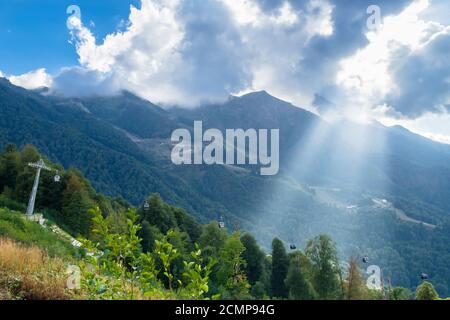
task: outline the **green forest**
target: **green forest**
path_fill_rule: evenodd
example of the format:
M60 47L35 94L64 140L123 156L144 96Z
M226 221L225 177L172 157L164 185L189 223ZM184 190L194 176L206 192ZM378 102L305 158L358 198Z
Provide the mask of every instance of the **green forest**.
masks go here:
M365 270L367 264L365 257L353 256L347 261L340 261L336 243L327 234L318 235L309 240L302 249L274 237L270 252L261 248L252 234L224 225L222 221L212 221L208 224L200 224L184 210L168 204L157 194L149 195L138 208L121 198L112 198L97 192L76 168L66 170L60 165L52 163L33 146L27 145L20 150L9 143L0 156L0 298L29 299L222 299L233 300L256 299L329 300L435 300L440 299L431 281L425 278L414 293L409 288L393 287L386 281L379 290L367 288ZM42 171L37 197L35 211L44 214L47 227L26 219L24 214L36 171L27 165L42 158L54 171ZM55 224L80 242L81 246L73 246L67 239L50 231ZM75 280L75 288L68 288L66 278L79 275L79 283ZM75 266L75 271L67 273L67 266ZM55 171L61 179L55 182Z

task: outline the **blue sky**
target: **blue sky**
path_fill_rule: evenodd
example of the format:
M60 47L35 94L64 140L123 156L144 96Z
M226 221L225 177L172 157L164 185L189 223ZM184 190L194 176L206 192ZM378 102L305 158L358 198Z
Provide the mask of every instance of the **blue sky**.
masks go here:
M68 43L69 35L66 25L67 16L66 11L68 6L75 3L82 8L82 19L88 23L92 20L96 26L90 28L98 39L102 39L105 35L114 31L122 19L126 20L129 14L130 4L139 5L139 1L125 0L81 0L77 1L69 0L0 0L0 41L3 45L0 51L0 70L8 74L22 74L32 70L44 67L51 73L55 73L62 67L78 64L78 56L72 45Z
M272 0L81 0L77 1L55 0L0 0L0 76L6 76L12 83L30 89L46 86L55 94L74 96L97 94L113 94L125 89L162 106L177 105L191 108L205 103L225 101L231 94L239 95L252 91L265 90L273 95L330 119L348 118L359 121L374 119L388 125L400 124L413 131L439 141L450 143L450 12L448 0ZM375 1L380 11L380 18L375 29L366 24L371 15L367 10ZM66 14L68 5L78 5L81 11L81 19Z

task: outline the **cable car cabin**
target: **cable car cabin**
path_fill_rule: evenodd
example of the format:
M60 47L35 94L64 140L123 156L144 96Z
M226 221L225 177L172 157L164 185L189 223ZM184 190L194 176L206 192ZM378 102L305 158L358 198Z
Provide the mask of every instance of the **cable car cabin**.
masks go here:
M221 220L218 224L218 225L220 229L224 229L225 227L225 223L222 221Z
M57 173L54 177L54 182L60 182L61 178Z
M290 250L296 250L297 248L295 244L291 244L290 246Z
M429 278L430 277L426 274L424 273L421 274L421 279L424 280L428 280Z
M144 210L148 211L147 210L151 207L150 206L148 202L145 202L144 205Z
M366 256L362 258L363 263L366 264L369 262L369 258L370 257Z

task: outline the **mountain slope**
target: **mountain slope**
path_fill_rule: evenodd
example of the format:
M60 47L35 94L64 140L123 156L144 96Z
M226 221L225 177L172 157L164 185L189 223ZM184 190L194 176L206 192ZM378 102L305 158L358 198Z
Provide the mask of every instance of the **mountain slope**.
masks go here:
M141 202L144 197L153 192L159 192L164 198L193 212L198 212L189 203L202 203L211 207L215 207L198 194L175 176L167 175L156 169L151 156L142 151L123 133L104 120L97 118L73 101L45 97L38 94L12 85L6 80L0 78L0 143L2 147L9 143L14 143L20 146L27 144L32 144L36 146L52 160L60 163L67 167L73 166L81 169L86 176L92 181L95 188L108 195L115 196L121 196L135 204ZM201 212L206 215L208 211Z
M33 143L53 160L62 163L65 167L76 166L92 181L95 188L108 195L121 196L136 204L151 192L159 192L166 201L184 208L203 222L223 216L228 226L252 231L266 248L274 235L298 245L320 233L329 233L340 245L344 255L368 253L401 285L412 287L417 284L417 273L426 270L438 280L444 294L450 286L450 277L445 266L450 263L447 249L450 214L450 147L430 141L399 127L388 128L376 123L365 125L346 122L330 124L311 113L262 92L232 98L222 105L210 105L195 109L179 109L164 110L127 92L115 97L97 97L78 99L47 97L12 86L5 80L0 80L0 146L10 142L20 145ZM175 128L192 128L193 120L202 120L205 128L280 129L281 167L279 176L264 177L252 166L174 166L170 160L170 133ZM372 199L385 199L392 204L393 210L377 206ZM412 221L422 221L438 226L432 230ZM410 219L399 219L400 210Z
M19 144L32 143L45 153L66 166L78 166L98 189L110 195L121 195L136 203L151 191L158 191L170 201L202 211L196 205L200 198L213 199L210 205L219 202L221 206L230 208L229 213L234 212L234 206L242 207L253 202L240 192L241 186L253 186L263 196L272 188L256 187L281 178L293 179L299 184L318 185L343 188L360 192L367 190L387 196L413 198L445 211L450 210L450 146L435 143L399 127L387 128L379 124L360 125L347 122L334 124L328 124L315 115L271 96L266 92L258 92L239 97L232 97L226 104L205 106L197 109L174 109L166 111L151 103L126 92L119 96L70 99L43 96L11 85L7 80L1 79L0 86L1 120L0 143L13 142ZM280 128L281 174L273 179L259 177L254 167L242 166L243 171L236 168L223 166L207 167L173 166L170 161L171 144L168 139L173 129L181 127L191 128L194 120L202 120L205 128L217 128L223 130L227 128ZM210 190L221 190L222 198ZM227 200L226 192L236 201ZM216 184L217 189L203 187Z

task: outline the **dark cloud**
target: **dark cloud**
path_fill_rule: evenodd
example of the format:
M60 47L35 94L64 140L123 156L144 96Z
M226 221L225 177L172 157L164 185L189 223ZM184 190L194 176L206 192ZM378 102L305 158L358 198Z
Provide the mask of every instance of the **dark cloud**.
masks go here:
M332 100L338 94L333 87L335 76L339 69L338 63L343 59L353 54L359 49L368 44L366 33L367 32L366 23L368 17L367 8L375 2L364 0L349 0L345 1L337 0L330 1L334 6L332 18L333 19L334 29L333 35L329 37L324 37L316 36L309 42L308 46L303 49L302 56L301 67L297 71L297 77L302 80L305 86L317 83L317 93ZM413 0L400 0L396 1L386 0L376 1L381 8L382 16L397 14L403 10ZM295 1L291 0L292 5L298 9L303 9L308 1Z
M119 87L132 91L157 103L196 105L206 101L226 99L229 94L248 89L267 90L300 106L312 105L321 110L342 107L347 91L336 84L336 77L341 68L340 62L344 59L350 57L368 45L366 22L368 18L367 8L374 4L380 6L382 18L402 12L414 0L379 0L375 3L369 0L255 0L262 12L243 12L240 4L223 0L186 0L177 5L169 1L161 0L169 8L163 12L151 1L146 1L139 13L135 12L130 23L141 26L141 32L129 36L111 35L108 45L99 50L89 41L85 49L86 67L102 65L105 61L112 61L108 75L80 68L65 70L55 79L54 90L70 95L103 93L110 94L116 92ZM408 116L415 116L448 103L446 95L449 89L448 37L440 37L416 55L398 53L400 58L394 60L390 69L400 92L398 96L391 95L386 100L393 110ZM279 21L281 9L286 9L286 3L290 3L290 8L297 19L293 22ZM238 14L249 15L251 23L239 22L233 9L241 10ZM171 19L174 12L174 21L166 22ZM329 23L334 31L329 32Z
M439 112L445 109L450 110L450 34L439 36L423 49L413 54L403 56L393 61L391 69L394 70L394 80L399 89L398 94L388 97L387 102L404 115L408 117L418 117L427 111L432 112Z
M182 46L179 51L187 67L179 73L177 79L178 85L191 94L198 96L208 96L226 99L231 92L240 91L251 83L251 75L246 68L248 56L240 34L236 29L229 10L221 3L217 1L184 1L181 6L177 15L179 20L184 26L185 37Z

